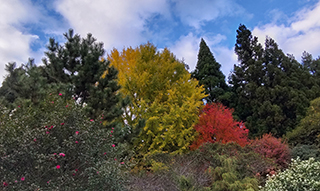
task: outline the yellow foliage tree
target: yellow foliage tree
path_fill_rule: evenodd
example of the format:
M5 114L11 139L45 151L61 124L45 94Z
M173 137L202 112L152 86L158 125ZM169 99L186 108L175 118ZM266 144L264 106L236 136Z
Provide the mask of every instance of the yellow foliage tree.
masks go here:
M141 46L134 49L130 48L125 49L121 52L115 49L111 53L108 57L111 63L119 72L118 81L122 88L120 91L126 96L131 97L131 103L128 107L123 116L126 123L135 128L140 119L146 120L146 124L139 134L134 144L138 152L150 154L160 152L180 153L188 149L196 135L193 127L197 121L199 109L203 104L202 100L205 96L203 87L198 87L198 81L190 78L189 72L185 69L185 65L180 61L167 49L159 52L154 45L149 43Z

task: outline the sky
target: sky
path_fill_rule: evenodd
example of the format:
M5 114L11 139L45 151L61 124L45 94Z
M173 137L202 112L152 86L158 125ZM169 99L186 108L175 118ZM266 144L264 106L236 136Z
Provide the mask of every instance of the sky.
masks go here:
M166 47L179 59L183 61L190 66L189 72L194 71L197 61L197 57L201 37L205 40L215 58L221 65L221 70L227 78L237 61L237 57L234 52L234 47L236 40L236 31L240 24L244 24L253 34L259 38L259 42L263 44L267 36L274 39L285 54L292 54L300 62L302 53L306 51L312 54L315 59L320 55L320 0L314 0L222 0L91 0L0 0L0 83L6 75L5 65L10 62L16 62L18 66L27 62L29 58L34 58L37 65L41 65L49 38L54 38L62 45L65 41L63 34L71 28L83 37L90 33L96 38L98 42L103 42L106 54L114 48L121 50L127 47L136 47L151 41L160 50Z

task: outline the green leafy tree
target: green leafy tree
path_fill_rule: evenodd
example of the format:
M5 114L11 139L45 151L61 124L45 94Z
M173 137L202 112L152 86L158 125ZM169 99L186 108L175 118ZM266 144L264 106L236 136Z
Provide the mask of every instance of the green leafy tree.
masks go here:
M310 102L311 103L309 109L308 109L306 117L301 120L299 124L295 129L290 132L288 132L286 136L288 139L289 144L295 146L299 144L306 145L314 145L318 147L319 149L320 145L320 141L319 137L320 133L320 98L318 98Z
M191 73L191 76L199 81L199 85L203 85L205 92L205 93L209 96L205 98L207 102L221 102L225 104L228 100L228 96L227 92L228 88L225 81L225 77L221 71L220 69L221 65L216 61L212 53L206 43L202 38L200 44L200 49L198 55L198 61L194 72Z

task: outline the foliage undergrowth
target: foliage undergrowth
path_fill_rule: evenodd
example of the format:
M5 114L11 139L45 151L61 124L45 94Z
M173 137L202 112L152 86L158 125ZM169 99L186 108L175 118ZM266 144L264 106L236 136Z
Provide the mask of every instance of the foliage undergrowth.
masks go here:
M93 119L87 118L82 107L75 104L74 100L66 101L61 93L60 95L54 93L40 102L36 106L26 102L20 105L14 110L10 110L1 107L0 126L1 135L0 140L0 180L3 184L2 190L125 190L124 186L125 182L127 164L128 160L126 151L127 145L116 141L119 137L114 136L115 132L119 131L123 131L120 126L115 126L103 125L101 118ZM116 134L120 136L121 132Z

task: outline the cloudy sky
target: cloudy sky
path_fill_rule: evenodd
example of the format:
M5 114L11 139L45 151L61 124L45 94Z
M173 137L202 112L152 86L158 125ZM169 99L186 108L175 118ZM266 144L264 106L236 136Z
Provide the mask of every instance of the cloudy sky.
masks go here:
M87 33L92 33L94 37L103 42L106 52L110 52L113 48L122 49L129 46L135 47L146 42L150 42L157 46L160 50L167 46L179 59L183 59L190 66L190 71L194 70L197 61L200 39L204 38L216 59L222 66L223 73L227 76L237 62L237 58L233 51L236 37L236 31L240 23L245 25L258 37L260 42L264 43L265 37L269 36L274 39L285 53L293 54L298 61L300 61L302 52L307 51L315 57L320 56L320 0L262 0L258 1L250 0L111 0L0 0L0 83L6 74L4 65L9 62L26 63L29 57L35 58L36 63L40 64L49 38L52 37L62 43L64 42L63 33L67 32L69 28L73 28L75 32L85 37Z

